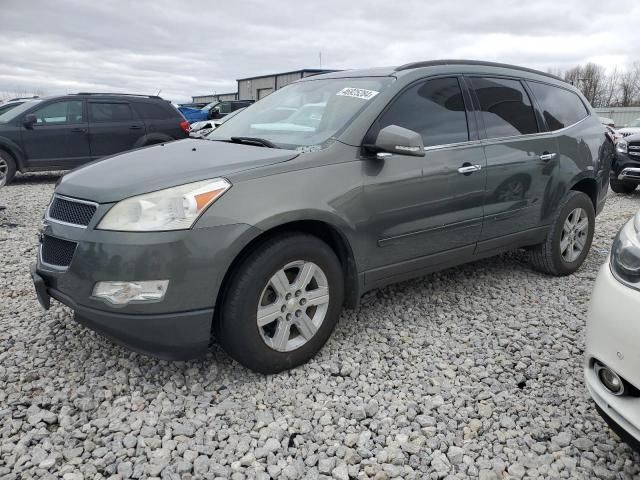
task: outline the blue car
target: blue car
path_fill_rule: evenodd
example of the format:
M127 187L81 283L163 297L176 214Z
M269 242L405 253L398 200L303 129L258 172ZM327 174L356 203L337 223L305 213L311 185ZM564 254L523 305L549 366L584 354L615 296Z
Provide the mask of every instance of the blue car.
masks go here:
M232 100L230 101L215 101L199 109L186 106L180 106L178 109L190 124L199 121L203 121L221 118L230 113L239 109L247 107L255 101L253 100Z

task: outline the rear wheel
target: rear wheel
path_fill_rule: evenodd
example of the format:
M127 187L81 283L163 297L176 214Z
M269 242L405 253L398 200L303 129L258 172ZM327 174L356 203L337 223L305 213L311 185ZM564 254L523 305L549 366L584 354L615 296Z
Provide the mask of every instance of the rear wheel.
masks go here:
M343 300L344 280L340 262L329 246L317 238L306 234L287 234L270 239L256 249L237 267L223 296L220 314L215 327L218 340L227 353L244 366L263 373L274 373L300 365L316 354L328 339L339 317Z
M9 154L5 152L0 150L0 187L10 183L13 179L16 171L16 165L14 160Z
M543 272L558 276L568 275L575 272L582 264L588 253L591 245L595 226L595 214L592 201L586 194L576 191L570 191L558 211L545 241L531 249L531 261L535 269Z
M610 185L612 190L616 193L625 194L629 194L635 191L638 184L632 181L619 180L615 179L610 179Z

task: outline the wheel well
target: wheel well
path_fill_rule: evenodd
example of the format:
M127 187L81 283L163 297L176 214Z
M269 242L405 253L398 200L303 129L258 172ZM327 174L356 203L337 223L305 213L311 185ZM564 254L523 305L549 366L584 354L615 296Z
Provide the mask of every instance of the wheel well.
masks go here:
M597 210L598 192L598 188L597 183L595 179L583 179L574 185L570 190L578 191L582 192L589 196L592 201L594 207L594 211Z
M341 263L345 280L345 306L355 308L359 301L359 286L356 266L352 251L348 242L338 230L330 224L320 221L305 220L292 222L280 225L264 232L250 242L235 258L227 270L219 290L216 302L216 312L220 311L219 305L223 298L233 273L244 260L257 248L266 241L275 236L288 233L304 233L312 235L327 243L332 249Z

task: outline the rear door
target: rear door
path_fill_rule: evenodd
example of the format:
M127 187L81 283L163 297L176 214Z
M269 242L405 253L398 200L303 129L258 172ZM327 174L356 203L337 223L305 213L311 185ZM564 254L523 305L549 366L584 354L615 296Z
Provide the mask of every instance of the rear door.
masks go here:
M384 283L383 280L444 263L454 257L458 260L471 258L481 231L483 212L482 204L485 186L484 154L477 136L474 119L468 113L465 106L470 100L463 93L459 77L451 76L420 81L407 88L395 98L373 127L367 138L375 138L379 130L389 125L396 125L421 133L425 147L425 157L418 157L394 154L365 163L365 196L371 214L367 221L371 230L369 237L374 241L369 256L369 271L366 275L368 284ZM470 166L474 167L471 171L459 170Z
M185 120L178 110L173 107L170 103L160 99L156 100L137 100L131 104L139 117L143 119L146 127L147 141L152 143L156 143L160 141L167 141L166 136L176 139L185 138L186 134L180 125Z
M90 148L93 157L98 158L122 152L133 148L137 140L145 134L144 122L134 116L130 104L125 101L89 99L88 103Z
M27 163L30 168L50 169L54 168L69 169L91 160L88 135L88 125L86 118L85 106L83 99L66 99L47 103L27 113L35 115L37 119L36 123L29 127L22 127L21 136Z
M518 234L530 233L533 237L544 222L545 202L554 179L554 175L558 170L558 147L554 137L543 132L542 120L536 113L530 94L521 80L512 78L481 76L466 77L474 92L481 135L483 139L484 151L487 161L487 182L484 203L485 217L477 253L503 247L516 242Z

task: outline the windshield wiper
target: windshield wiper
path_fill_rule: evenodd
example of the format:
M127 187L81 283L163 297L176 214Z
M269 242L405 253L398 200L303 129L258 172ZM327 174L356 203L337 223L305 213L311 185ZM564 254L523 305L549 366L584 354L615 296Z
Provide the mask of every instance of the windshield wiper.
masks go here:
M279 148L272 142L266 139L256 137L234 136L229 139L232 142L236 143L249 144L267 147L270 148Z

